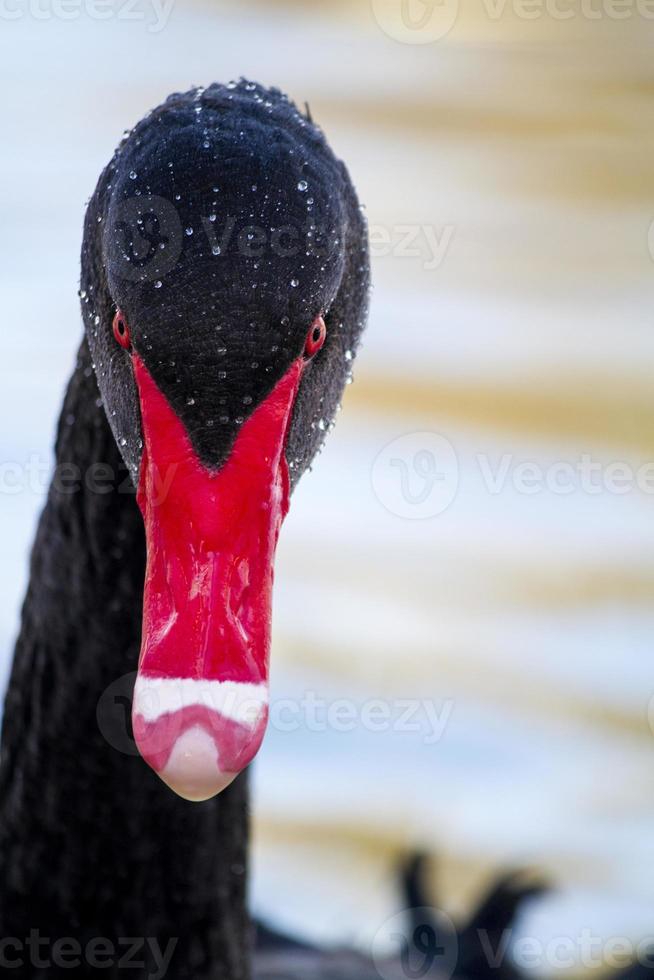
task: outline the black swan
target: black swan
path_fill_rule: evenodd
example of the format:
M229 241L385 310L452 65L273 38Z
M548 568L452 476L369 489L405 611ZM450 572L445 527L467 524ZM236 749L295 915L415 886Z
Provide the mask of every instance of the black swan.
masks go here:
M280 93L243 80L171 96L126 135L95 189L85 220L80 291L85 334L58 424L55 475L34 544L29 585L4 709L0 771L0 937L11 937L25 960L22 976L70 976L74 956L66 946L67 965L53 963L52 944L58 936L83 951L77 975L124 976L128 937L156 937L158 947L146 943L142 976L154 976L171 954L170 977L242 979L250 974L246 881L248 811L246 767L259 746L265 724L273 553L290 491L317 452L338 407L367 314L369 275L366 224L346 168L333 154L319 128ZM133 716L135 738L145 759L118 751L104 737L95 714L104 691L138 666ZM32 956L31 937L51 937Z
M122 977L236 980L254 975L261 980L379 977L373 963L350 952L320 952L259 927L254 965L251 956L254 934L246 909L248 814L246 767L258 748L265 726L273 555L290 491L315 455L338 406L367 314L369 271L365 221L345 167L334 157L318 127L279 92L243 81L172 96L127 134L100 179L85 219L80 296L86 332L64 402L56 440L56 470L32 552L30 581L4 710L0 764L0 964L19 977ZM483 928L507 928L525 891L508 883L480 911ZM488 976L476 939L475 920L461 936L458 976ZM406 907L423 906L415 863L406 875ZM134 748L123 713L134 689L134 736L149 769ZM408 976L400 960L386 963L384 977ZM412 932L437 927L415 915Z
M547 889L544 883L520 872L506 875L493 886L463 928L456 928L451 920L440 918L434 911L434 899L426 888L425 878L428 862L426 855L414 854L399 869L404 913L399 932L394 939L397 954L380 956L375 962L350 950L319 950L272 932L259 924L257 928L257 953L254 966L255 980L292 980L296 977L306 980L524 980L523 974L513 966L506 942L521 906Z

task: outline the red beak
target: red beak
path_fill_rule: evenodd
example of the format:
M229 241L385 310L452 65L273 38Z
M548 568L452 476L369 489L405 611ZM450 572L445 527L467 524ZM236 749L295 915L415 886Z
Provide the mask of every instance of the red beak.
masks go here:
M215 473L201 463L184 427L138 356L134 356L134 371L140 396L144 442L138 497L146 528L147 552L142 645L133 704L133 725L136 742L144 759L177 794L191 800L206 800L225 788L252 759L261 744L268 718L268 672L274 556L280 528L289 506L289 482L284 447L291 413L305 364L299 357L241 428L227 462Z

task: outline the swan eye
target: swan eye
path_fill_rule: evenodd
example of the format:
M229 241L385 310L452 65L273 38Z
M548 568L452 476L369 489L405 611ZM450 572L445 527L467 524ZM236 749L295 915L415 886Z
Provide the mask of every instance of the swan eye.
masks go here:
M113 334L118 344L125 349L129 349L131 344L129 328L126 320L122 312L119 309L114 316L113 325Z
M313 323L307 336L304 353L306 358L311 358L321 349L325 342L327 330L325 322L322 316L318 316Z

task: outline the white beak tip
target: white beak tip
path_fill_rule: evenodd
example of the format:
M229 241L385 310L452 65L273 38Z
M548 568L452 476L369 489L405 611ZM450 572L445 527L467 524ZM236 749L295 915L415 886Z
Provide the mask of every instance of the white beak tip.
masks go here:
M224 772L220 769L216 744L211 735L199 724L186 730L177 738L165 766L157 775L179 796L191 802L200 802L208 800L223 791L235 778L238 773Z

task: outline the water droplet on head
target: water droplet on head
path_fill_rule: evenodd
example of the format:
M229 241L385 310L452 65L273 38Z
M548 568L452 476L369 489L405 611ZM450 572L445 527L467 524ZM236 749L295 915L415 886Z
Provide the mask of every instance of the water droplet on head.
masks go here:
M297 186L298 190L302 192L306 192L308 188L308 182L303 179L298 182Z

